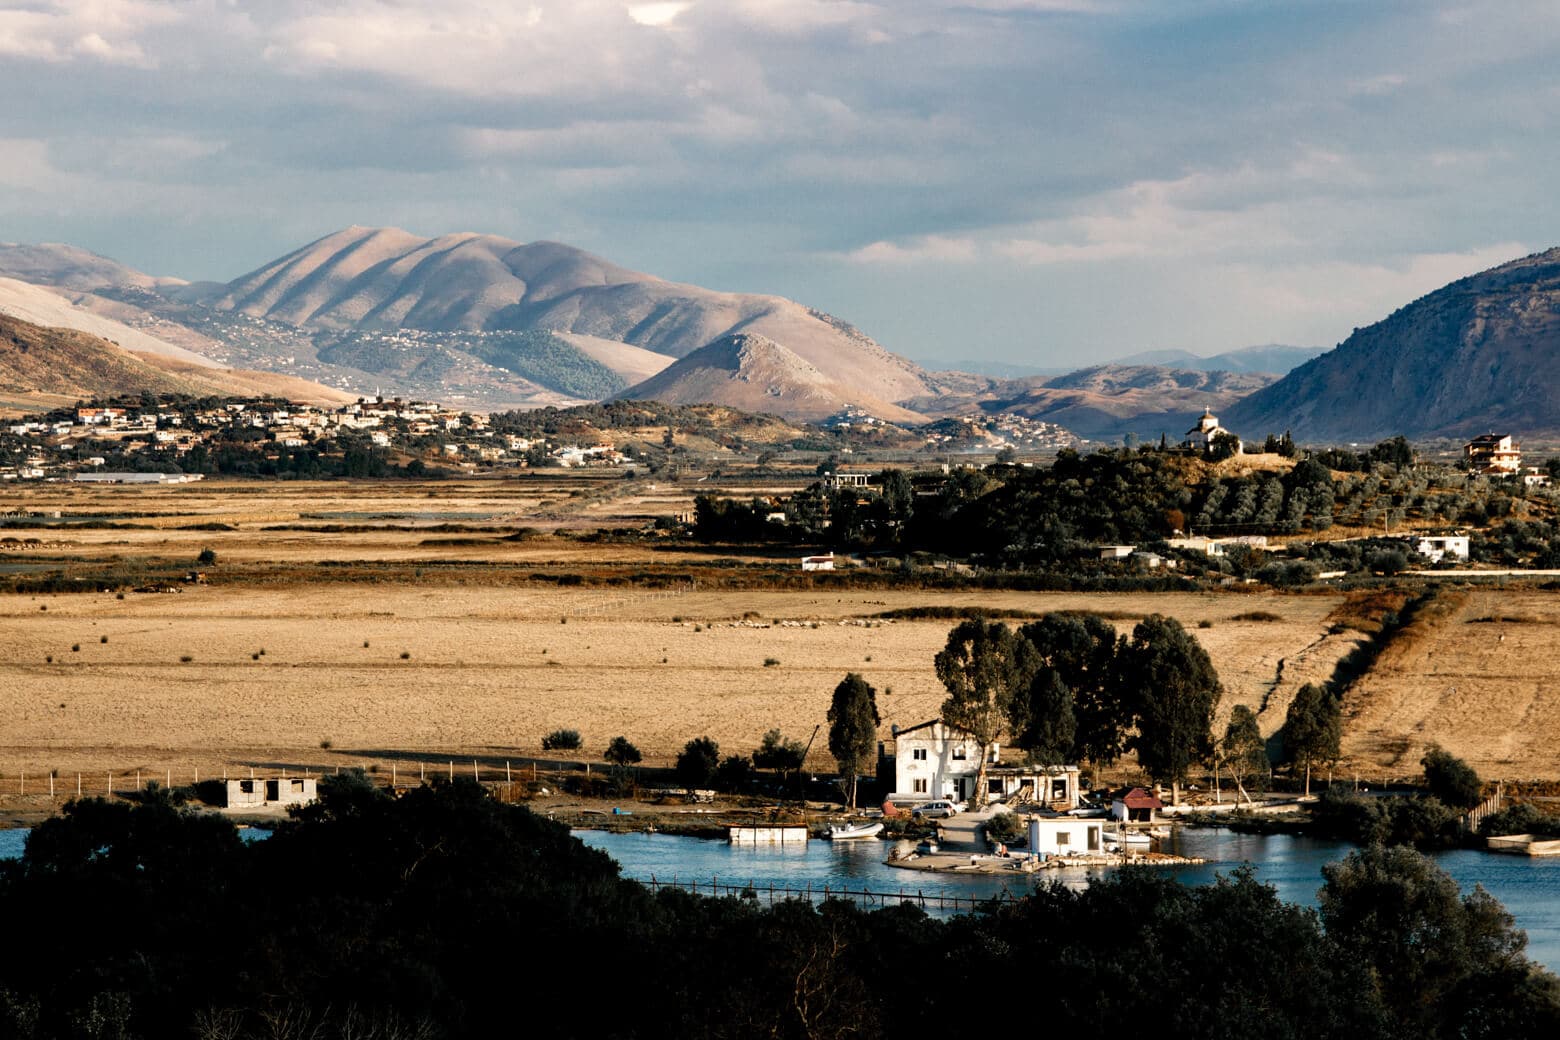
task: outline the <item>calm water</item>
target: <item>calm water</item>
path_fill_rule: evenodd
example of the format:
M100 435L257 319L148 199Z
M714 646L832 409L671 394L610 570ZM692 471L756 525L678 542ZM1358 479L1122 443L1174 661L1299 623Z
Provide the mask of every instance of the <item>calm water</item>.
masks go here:
M619 834L586 831L576 833L586 844L609 853L632 878L710 882L712 875L724 882L843 888L893 893L900 892L986 897L1006 891L1022 895L1032 881L976 875L925 874L886 866L887 843L873 841L834 843L814 840L799 846L736 846L725 842L658 834ZM1322 883L1321 866L1345 858L1354 848L1348 844L1287 835L1247 835L1221 829L1184 828L1162 843L1162 850L1209 861L1204 865L1166 869L1189 884L1205 884L1245 863L1251 863L1259 880L1273 886L1282 900L1313 906ZM1479 883L1502 902L1529 936L1528 956L1549 968L1560 972L1560 861L1456 849L1432 857L1467 891ZM1038 873L1035 877L1083 886L1097 871L1073 869Z

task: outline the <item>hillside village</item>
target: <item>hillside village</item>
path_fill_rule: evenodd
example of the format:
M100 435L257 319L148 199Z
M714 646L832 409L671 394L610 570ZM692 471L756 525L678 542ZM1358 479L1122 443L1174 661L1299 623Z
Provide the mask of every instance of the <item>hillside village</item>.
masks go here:
M345 457L355 450L435 456L443 467L467 474L488 467L619 465L627 458L610 444L556 443L494 432L486 415L451 410L435 403L374 396L333 409L276 401L220 401L81 407L7 425L0 437L0 480L112 480L126 473L200 473L210 468L217 450L236 450L275 463L296 455Z

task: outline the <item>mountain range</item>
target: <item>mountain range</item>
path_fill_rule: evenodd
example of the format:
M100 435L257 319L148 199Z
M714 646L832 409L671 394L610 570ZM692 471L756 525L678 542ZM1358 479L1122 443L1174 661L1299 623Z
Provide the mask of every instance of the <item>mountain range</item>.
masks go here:
M778 296L717 291L636 272L568 245L463 233L428 238L391 228L354 227L333 233L225 284L151 276L72 246L0 244L0 311L36 324L78 329L137 352L197 368L271 371L343 391L383 391L485 410L635 398L680 405L708 402L809 421L863 411L900 424L978 412L1012 412L1057 423L1090 438L1178 436L1204 408L1249 438L1284 430L1310 441L1360 441L1395 435L1460 435L1500 427L1524 435L1560 433L1560 381L1552 363L1560 337L1560 249L1514 261L1427 295L1320 356L1315 348L1269 345L1206 357L1162 350L1063 375L932 371L895 354L837 317Z

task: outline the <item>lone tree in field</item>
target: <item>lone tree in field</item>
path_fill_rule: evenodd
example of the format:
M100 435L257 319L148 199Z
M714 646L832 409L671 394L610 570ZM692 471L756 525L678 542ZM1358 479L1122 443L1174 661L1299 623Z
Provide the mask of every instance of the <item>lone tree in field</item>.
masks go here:
M642 753L624 736L616 736L610 743L603 756L606 761L621 768L636 764L642 761Z
M991 751L1007 727L1014 700L1027 692L1040 665L1032 646L1003 623L973 620L963 622L951 631L944 649L934 657L935 672L949 693L941 708L942 721L970 734L982 748L974 795L978 805L985 797L987 770Z
M755 768L774 770L782 789L786 787L792 775L799 771L804 763L806 748L800 741L785 739L779 728L772 728L764 734L760 746L751 756Z
M1255 715L1247 705L1235 705L1217 752L1217 762L1227 770L1236 784L1238 795L1250 803L1251 799L1247 789L1248 785L1259 792L1266 786L1270 763Z
M1122 688L1117 674L1118 636L1110 622L1093 615L1051 613L1021 628L1020 635L1032 645L1042 663L1071 691L1075 730L1071 755L1102 763L1113 763L1122 751L1126 735L1133 725L1134 706L1123 703Z
M829 725L828 746L841 771L849 779L848 802L851 809L856 807L858 777L876 749L877 728L880 722L875 689L859 674L851 672L835 688L827 717Z
M1137 732L1130 742L1140 764L1154 779L1172 784L1172 804L1179 801L1179 788L1194 763L1208 759L1214 747L1211 732L1213 713L1223 691L1212 662L1200 644L1175 619L1153 614L1135 626L1129 643L1121 650L1120 665L1126 703L1137 708Z
M1436 745L1432 745L1421 760L1428 788L1433 796L1448 806L1459 809L1471 809L1482 800L1483 783L1475 770L1464 761Z
M720 761L718 742L709 737L704 736L688 741L676 760L675 773L679 782L688 789L699 789L708 788L713 784Z
M1313 763L1335 761L1340 753L1341 729L1341 705L1339 699L1325 686L1308 683L1301 687L1290 705L1282 731L1284 754L1289 762L1303 766L1305 773L1304 794L1309 795Z

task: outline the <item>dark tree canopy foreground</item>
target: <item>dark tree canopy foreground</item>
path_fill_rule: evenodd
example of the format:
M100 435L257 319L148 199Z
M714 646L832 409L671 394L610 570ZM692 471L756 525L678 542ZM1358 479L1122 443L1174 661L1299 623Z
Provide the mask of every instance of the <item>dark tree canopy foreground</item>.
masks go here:
M1283 902L1243 869L1201 888L1149 870L1120 870L1079 891L1049 885L992 913L938 922L911 905L866 912L849 903L778 903L650 890L620 877L614 862L523 807L500 804L469 780L414 789L395 799L357 778L322 781L322 797L264 841L245 845L225 819L183 813L161 796L140 805L81 801L35 830L22 860L0 863L0 916L12 941L0 944L0 1038L217 1039L396 1037L459 1040L543 1031L553 1038L885 1039L967 1028L973 993L986 993L993 975L1043 980L1046 1034L1093 1036L1107 1023L1149 1023L1156 1034L1205 1040L1398 1040L1560 1036L1560 981L1530 964L1509 916L1482 890L1464 894L1430 861L1407 849L1369 849L1328 870L1320 913Z

